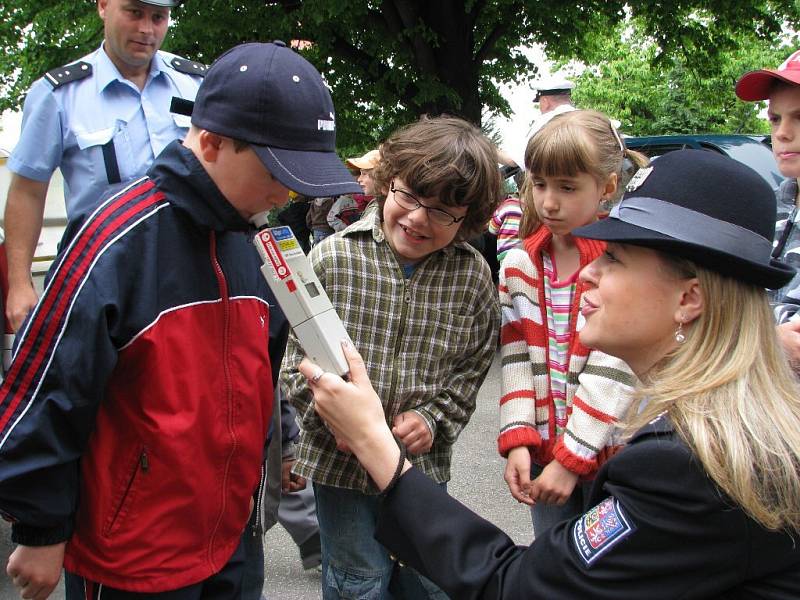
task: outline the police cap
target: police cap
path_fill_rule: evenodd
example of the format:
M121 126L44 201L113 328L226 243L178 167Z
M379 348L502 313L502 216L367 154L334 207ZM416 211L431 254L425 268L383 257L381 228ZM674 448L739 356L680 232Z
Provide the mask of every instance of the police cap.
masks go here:
M172 8L179 6L184 0L137 0L144 4L161 7ZM93 4L97 0L92 0Z
M558 95L569 94L575 86L574 83L562 77L553 77L539 81L533 87L536 91L533 102L539 102L541 97L541 96L552 95Z

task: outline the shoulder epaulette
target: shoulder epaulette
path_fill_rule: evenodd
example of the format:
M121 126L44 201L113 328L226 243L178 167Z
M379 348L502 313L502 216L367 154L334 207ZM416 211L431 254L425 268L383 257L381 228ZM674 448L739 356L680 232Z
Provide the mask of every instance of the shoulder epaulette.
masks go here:
M170 64L176 71L187 74L202 77L204 77L208 69L207 65L180 57L174 57L170 62Z
M53 87L54 90L66 84L86 78L92 74L92 67L89 63L82 61L74 63L51 70L45 73L44 77Z

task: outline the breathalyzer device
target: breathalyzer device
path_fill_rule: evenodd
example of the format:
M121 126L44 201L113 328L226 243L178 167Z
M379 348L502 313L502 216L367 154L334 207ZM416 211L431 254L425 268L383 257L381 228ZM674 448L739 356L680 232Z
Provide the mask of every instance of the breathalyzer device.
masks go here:
M252 216L251 221L259 229L253 241L263 263L261 271L307 356L324 370L343 376L349 371L341 345L342 341L350 338L313 269L289 226L267 227L267 211Z

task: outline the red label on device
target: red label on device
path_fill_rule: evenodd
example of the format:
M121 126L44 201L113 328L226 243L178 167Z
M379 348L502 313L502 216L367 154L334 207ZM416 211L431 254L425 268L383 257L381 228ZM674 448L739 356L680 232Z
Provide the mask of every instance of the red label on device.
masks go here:
M291 272L283 256L279 250L276 242L269 231L263 231L258 234L260 239L275 273L280 280L286 279L291 273Z

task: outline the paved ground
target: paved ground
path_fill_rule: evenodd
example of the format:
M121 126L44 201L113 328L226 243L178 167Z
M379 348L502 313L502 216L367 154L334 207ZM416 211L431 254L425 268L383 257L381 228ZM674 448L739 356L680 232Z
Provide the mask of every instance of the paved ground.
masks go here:
M529 510L512 499L502 478L503 460L497 455L495 442L497 427L497 400L499 396L499 364L497 359L480 391L476 413L456 444L453 476L448 489L453 496L503 529L519 544L528 544L533 536ZM277 524L267 535L265 540L266 574L265 594L269 600L320 600L319 573L303 572L297 550L288 534ZM0 560L3 566L3 573L0 577L0 600L11 600L17 597L4 571L6 560L10 551L8 526L3 524L0 533ZM58 592L50 598L63 599L63 589L59 587Z

